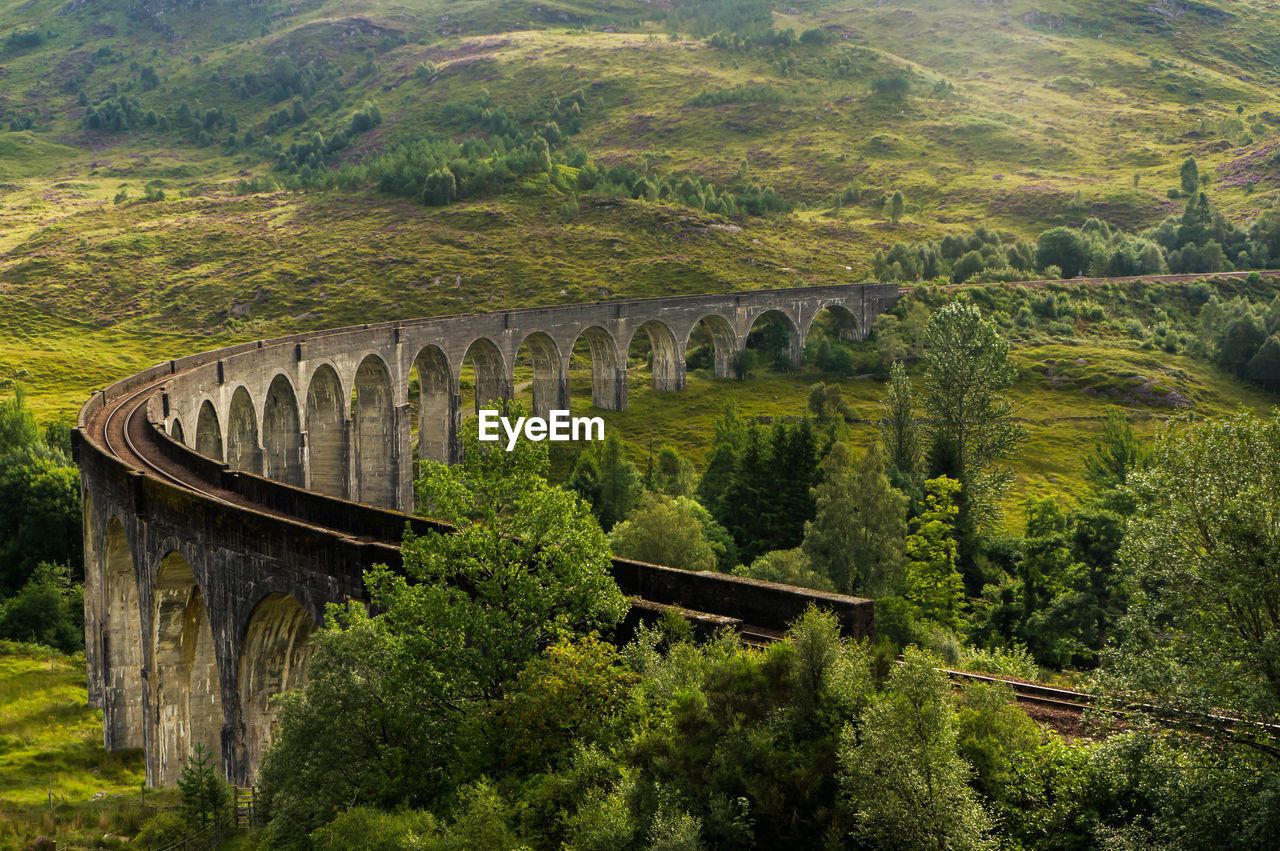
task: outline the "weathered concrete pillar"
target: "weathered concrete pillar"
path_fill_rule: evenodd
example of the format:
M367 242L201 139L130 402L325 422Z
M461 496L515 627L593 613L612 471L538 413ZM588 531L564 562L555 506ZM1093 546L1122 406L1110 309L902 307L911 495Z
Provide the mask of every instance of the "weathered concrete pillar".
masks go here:
M393 470L396 482L395 489L396 498L395 507L401 511L413 512L413 469L412 430L411 425L412 415L411 406L407 403L396 405L393 411L393 435L394 439Z
M446 438L448 449L448 459L447 463L451 465L459 463L462 459L462 444L461 440L462 416L461 395L455 384L450 394L448 418L448 433Z
M309 435L308 431L302 430L300 436L299 457L302 470L301 474L302 478L301 487L308 489L312 489L312 477L310 443Z
M789 360L791 365L797 369L803 367L805 362L805 338L802 332L797 331L792 334L790 339Z
M626 411L628 406L628 397L627 368L624 364L617 369L612 388L612 406L601 406L611 410Z

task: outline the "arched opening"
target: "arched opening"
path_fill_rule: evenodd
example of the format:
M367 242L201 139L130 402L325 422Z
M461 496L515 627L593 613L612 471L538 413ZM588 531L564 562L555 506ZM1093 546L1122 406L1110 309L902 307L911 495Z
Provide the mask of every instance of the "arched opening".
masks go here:
M292 386L284 375L277 375L269 387L264 406L262 431L265 473L268 477L291 485L302 486L304 481L301 426L296 396Z
M223 460L223 438L216 411L211 401L205 400L200 408L197 421L196 440L195 448L198 453L219 461Z
M202 593L186 560L179 553L171 552L160 562L155 589L153 650L155 664L154 706L158 714L157 749L158 785L170 786L175 784L188 757L197 745L203 745L220 766L222 754L221 744L222 716L220 682L212 635Z
M736 335L729 321L717 314L709 314L694 325L686 342L686 370L711 370L716 378L728 378L735 377L734 368L736 349Z
M582 376L584 365L590 369L589 383L593 406L609 410L625 410L626 404L625 376L622 372L619 352L615 339L600 326L591 326L581 332L574 343L570 356L570 392L576 395L583 389L586 380Z
M250 780L255 777L263 754L274 739L276 728L276 709L270 698L285 691L300 687L305 681L307 665L311 654L310 637L315 628L314 620L292 596L277 593L269 595L256 605L248 621L241 646L238 681L240 704L244 726L244 741Z
M346 477L346 434L343 398L340 381L334 368L322 364L313 374L308 388L306 404L306 425L309 448L310 488L322 493L343 497L347 496Z
M374 354L364 359L357 370L351 403L355 465L354 478L350 492L359 501L378 506L394 507L397 485L394 468L395 433L394 400L389 372L383 361Z
M808 363L817 367L824 372L841 375L852 375L859 371L858 357L849 344L862 338L857 317L842 305L828 305L818 312L810 323L805 336L805 358Z
M465 397L470 390L473 395L474 404L470 409L478 412L482 407L501 407L511 397L504 360L501 353L493 342L484 338L479 338L471 343L464 357L460 382L461 394Z
M143 646L139 597L132 553L121 520L112 516L107 525L103 548L104 556L102 622L101 628L105 691L103 704L105 745L110 750L141 747L143 722L142 685Z
M756 367L781 371L790 371L803 365L803 348L802 337L792 319L785 313L779 310L769 310L760 314L752 323L746 342L746 355L740 358L739 369Z
M171 438L180 443L186 444L182 425L180 420L175 417L170 426L169 430L169 434Z
M562 383L563 370L560 352L554 341L546 333L534 332L525 338L518 351L513 370L513 381L516 392L529 385L533 394L531 409L534 415L546 417L552 409L566 409L568 405L568 387Z
M658 320L648 320L632 336L627 353L628 374L638 371L642 373L646 370L651 371L653 389L661 391L675 391L683 388L684 380L683 362L678 362L679 346L673 333L666 324Z
M261 472L261 451L259 447L257 420L252 401L246 388L242 386L234 391L229 410L226 460L232 469L257 473Z
M414 469L413 473L415 482L419 474L418 464L422 459L445 463L450 463L450 448L454 425L452 415L453 406L450 369L447 357L439 347L430 344L416 356L410 378L408 397L410 405Z

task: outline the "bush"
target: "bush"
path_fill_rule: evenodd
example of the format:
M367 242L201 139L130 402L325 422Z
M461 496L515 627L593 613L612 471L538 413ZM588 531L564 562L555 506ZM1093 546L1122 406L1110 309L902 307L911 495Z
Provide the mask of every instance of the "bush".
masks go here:
M170 811L160 813L148 820L130 845L143 849L160 849L180 842L192 829L185 818L180 812Z
M1042 672L1025 645L1017 644L1011 649L997 648L990 649L970 648L965 651L961 663L966 670L1000 676L1004 676L1030 680L1038 680Z
M83 596L82 586L71 584L69 569L66 565L43 563L38 566L25 586L14 596L0 604L0 638L14 641L38 643L68 653L84 649Z
M435 835L437 831L436 819L427 811L409 810L391 813L365 806L357 806L339 813L331 823L311 833L312 847L318 851L343 851L357 847L369 851L398 851L402 849L419 847L421 840Z

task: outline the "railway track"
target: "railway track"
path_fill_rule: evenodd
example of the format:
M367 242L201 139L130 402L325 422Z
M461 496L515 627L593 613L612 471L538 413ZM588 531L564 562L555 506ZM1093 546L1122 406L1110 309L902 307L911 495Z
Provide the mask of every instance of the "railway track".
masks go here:
M1080 714L1094 706L1095 700L1093 695L1085 693L995 676L970 673L949 669L942 669L953 683L978 682L1007 686L1012 690L1015 698L1019 703L1054 708Z

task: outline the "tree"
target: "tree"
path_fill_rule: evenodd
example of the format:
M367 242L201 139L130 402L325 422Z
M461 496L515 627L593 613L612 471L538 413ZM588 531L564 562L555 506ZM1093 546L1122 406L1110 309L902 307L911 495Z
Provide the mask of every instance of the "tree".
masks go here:
M1042 232L1037 239L1036 260L1037 266L1043 270L1053 265L1061 269L1061 278L1073 278L1087 269L1091 259L1091 252L1088 242L1078 231L1063 227L1057 227Z
M645 492L638 506L625 521L615 526L608 536L609 543L616 556L688 570L713 570L717 565L717 559L705 532L705 524L712 521L707 511L689 497L665 497Z
M812 413L819 424L826 424L834 422L843 422L852 418L852 412L842 396L841 387L837 384L816 383L810 387L808 402L808 411Z
M888 203L890 219L893 225L897 225L905 209L905 201L901 192L896 189L890 198Z
M902 475L914 479L918 473L920 461L920 441L913 409L912 388L904 367L899 363L894 363L890 371L890 377L879 430L882 443L885 447L888 463Z
M178 782L181 793L184 813L189 824L201 826L219 822L229 806L230 796L226 783L221 778L215 762L202 744L196 744L188 757Z
M932 451L951 455L955 476L963 487L967 510L976 526L986 525L995 515L997 497L1009 479L1007 473L994 465L1011 455L1025 438L1025 429L1012 420L1012 404L1004 394L1016 376L1016 369L1008 360L1008 344L994 325L983 318L977 306L953 301L932 315L926 333L926 366L922 404L928 417L926 430Z
M83 553L80 500L80 475L70 459L69 446L64 438L50 439L55 433L66 434L67 430L42 430L26 404L24 389L19 385L12 399L0 401L0 595L22 588L41 562L70 565L73 578L81 576Z
M1124 489L1131 473L1145 464L1150 452L1136 436L1123 411L1113 407L1108 412L1103 428L1102 436L1095 442L1093 453L1085 458L1085 476L1104 503L1120 511L1128 501Z
M692 464L681 456L676 450L668 446L663 446L659 451L654 467L652 487L660 493L674 497L691 497L696 487L695 472Z
M1198 165L1194 157L1188 157L1182 164L1180 168L1180 181L1183 194L1196 198L1200 191L1200 179Z
M453 173L447 166L433 171L427 176L423 193L423 203L432 206L444 206L453 202L457 197L457 182Z
M955 480L940 476L925 483L925 509L912 523L911 532L906 539L906 598L912 606L917 620L926 620L951 629L959 628L963 598L963 582L957 567L956 523L958 511L954 499L961 486Z
M775 550L762 554L748 565L734 567L733 574L766 581L811 588L824 591L834 591L838 590L824 571L816 567L801 547L787 550Z
M817 508L815 520L805 525L803 550L815 568L826 574L838 592L874 597L886 596L897 592L904 561L906 497L893 489L883 471L883 460L875 444L864 453L855 470L852 452L846 443L836 442L820 465L821 481L813 490Z
M1250 381L1272 390L1280 389L1280 336L1272 333L1248 362L1246 373Z
M479 441L474 423L464 433L464 460L454 467L428 462L417 486L419 506L456 527L454 533L407 534L403 547L404 574L379 566L365 574L371 604L330 605L325 626L312 635L315 649L306 686L281 700L279 737L261 766L263 800L270 822L264 842L282 847L332 817L333 808L360 801L390 808L401 804L427 806L485 768L486 745L477 720L506 695L522 669L560 637L613 627L625 613L628 605L610 575L610 555L604 535L585 504L574 494L546 483L547 444L519 441L511 453Z
M729 401L715 422L712 448L706 469L698 483L697 494L699 501L710 510L714 517L722 518L721 498L730 486L736 462L737 455L745 441L747 427L740 417L734 404Z
M1134 595L1128 616L1122 621L1123 638L1105 658L1111 685L1127 695L1139 694L1191 708L1243 714L1274 722L1280 717L1280 576L1280 530L1274 519L1280 512L1280 413L1264 420L1245 409L1226 419L1200 421L1182 420L1156 440L1150 465L1131 478L1138 504L1119 554L1121 568L1133 574Z
M969 767L957 752L957 720L947 676L938 669L939 660L913 648L907 648L904 663L890 671L887 690L874 701L858 728L846 727L840 751L841 781L855 820L854 836L869 847L907 849L972 849L984 847L989 822L974 790L968 785Z
M642 491L639 474L634 465L626 459L621 441L616 432L610 430L602 447L598 450L598 493L594 509L603 529L607 531L626 517L635 505Z
M34 570L24 586L9 599L0 601L0 639L43 644L66 653L84 649L84 603L82 586L72 584L69 569L64 565L41 563Z

